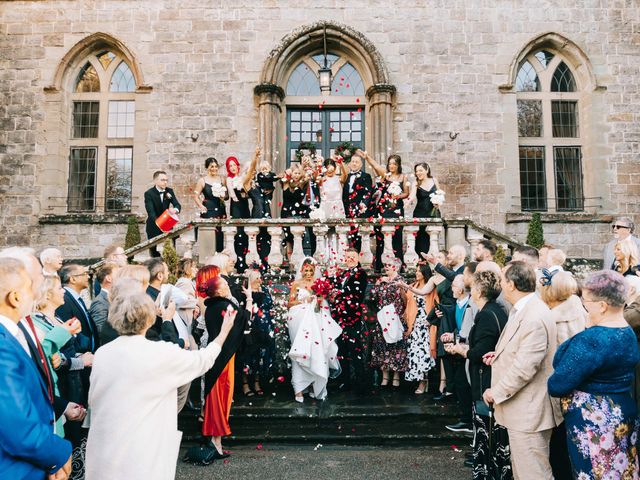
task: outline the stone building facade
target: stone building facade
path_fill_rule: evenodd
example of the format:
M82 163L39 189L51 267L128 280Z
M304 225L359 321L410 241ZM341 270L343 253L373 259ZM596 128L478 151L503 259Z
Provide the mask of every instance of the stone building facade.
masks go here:
M608 235L611 215L624 214L640 220L640 170L637 158L640 146L640 7L634 0L600 0L527 2L362 0L290 1L100 0L0 1L0 245L61 246L68 257L99 256L105 245L124 239L128 215L144 215L142 196L157 168L170 171L172 186L181 197L187 218L196 216L191 190L204 171L203 160L211 155L221 160L232 154L245 163L259 144L277 170L282 170L305 135L324 135L326 149L345 139L362 146L382 163L391 152L401 155L405 169L426 160L448 196L443 216L463 216L524 241L530 211L541 210L547 241L567 249L570 256L597 258ZM328 91L319 91L316 84L326 51L333 80ZM303 128L295 112L312 117Z

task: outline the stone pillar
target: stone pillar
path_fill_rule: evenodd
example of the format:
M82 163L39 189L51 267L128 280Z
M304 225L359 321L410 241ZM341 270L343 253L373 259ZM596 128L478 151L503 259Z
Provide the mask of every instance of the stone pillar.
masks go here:
M315 252L314 257L320 264L325 264L329 260L327 254L327 234L329 229L327 225L321 224L312 225L313 231L316 236L316 248Z
M479 243L484 237L483 235L473 230L469 229L467 233L467 241L470 245L471 256L472 254L473 256L473 250L475 246L479 244Z
M386 224L381 227L382 232L384 236L384 248L382 256L382 261L383 263L389 260L395 258L393 250L392 241L392 237L396 229L395 225L388 225Z
M236 226L225 226L221 228L223 232L225 249L231 252L235 252L234 247L234 239L236 232Z
M405 226L403 230L406 238L406 250L404 254L404 260L406 265L409 270L414 270L417 263L420 259L416 252L415 247L416 241L416 237L419 227L414 225L409 226Z
M248 237L248 251L246 257L246 264L249 265L253 263L262 264L260 257L258 253L257 244L257 236L259 232L259 227L250 226L252 227L245 227L245 232Z
M366 139L367 149L373 158L378 162L383 163L391 152L391 148L393 144L393 100L396 90L395 86L387 84L377 84L370 86L366 93L367 101L367 106L369 113L367 118L368 124L368 134Z
M466 246L465 231L465 225L462 223L458 224L448 223L446 233L446 248L449 249L454 245L459 245Z
M360 225L359 229L359 233L361 237L361 245L360 262L364 268L370 267L373 262L373 255L371 245L371 240L370 236L371 230L371 226L367 224L368 225Z
M200 263L204 263L208 257L213 255L216 251L215 226L203 225L198 227L198 254Z
M290 229L292 234L294 238L293 245L293 249L290 260L290 264L295 268L300 264L305 256L303 251L302 242L302 237L305 232L305 226L292 226Z
M443 231L444 230L442 226L427 226L426 228L428 235L429 233L430 239L429 254L436 255L439 251L439 238Z
M350 226L346 225L336 225L337 245L337 253L336 251L337 258L333 259L338 263L343 263L346 251L349 247L348 242L348 234L350 230Z
M281 245L282 227L271 227L271 226L267 229L270 236L271 234L271 247L268 259L269 266L273 269L274 268L281 268L283 261L283 257L281 251Z

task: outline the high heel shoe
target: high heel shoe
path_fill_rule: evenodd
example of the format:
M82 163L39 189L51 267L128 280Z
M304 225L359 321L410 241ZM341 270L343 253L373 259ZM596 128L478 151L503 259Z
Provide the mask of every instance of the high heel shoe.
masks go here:
M393 387L395 388L399 388L400 384L400 379L394 378L392 382Z
M299 403L303 403L304 401L304 397L303 395L299 396L295 395L297 396L294 396L294 400Z

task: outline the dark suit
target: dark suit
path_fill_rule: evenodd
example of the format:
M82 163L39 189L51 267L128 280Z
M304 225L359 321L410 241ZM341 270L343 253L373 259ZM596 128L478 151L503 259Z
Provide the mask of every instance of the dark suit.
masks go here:
M451 270L440 263L438 263L435 268L436 272L441 274L445 279L446 285L443 290L443 294L440 299L440 304L445 305L455 305L455 300L451 289L451 285L456 276L463 274L465 268L464 264L455 270Z
M355 173L351 172L348 175L343 187L342 197L345 213L348 218L366 218L371 215L370 208L372 189L372 178L368 173L360 171ZM358 232L358 228L354 226L349 233L348 238L349 246L357 249L360 253L361 249L361 238Z
M364 323L363 313L364 307L364 299L368 283L367 273L359 266L340 273L332 279L335 295L331 299L330 305L332 317L343 329L341 336L336 342L338 346L338 355L343 369L338 381L348 389L352 384L351 371L353 369L354 383L358 391L363 392L367 387L365 366L366 362L363 337Z
M155 186L145 191L144 196L145 208L147 213L146 228L146 232L148 240L163 233L154 221L171 205L179 211L181 210L181 205L177 199L173 190L167 187L163 196ZM155 246L150 249L152 256L156 257L159 255Z
M179 338L179 335L176 327L172 320L168 321L164 321L162 317L157 316L154 324L147 331L145 336L148 340L157 341L164 341L176 344L183 348L185 344L183 340ZM152 286L148 286L146 292L154 302L157 300L160 291Z
M75 351L79 353L90 352L94 353L99 345L99 336L97 327L90 314L73 296L69 291L65 289L64 298L65 303L56 309L56 316L64 322L75 317L80 321L82 327L81 332L77 335L75 341L76 347Z
M17 340L4 326L0 325L0 394L0 436L3 440L0 444L0 479L43 479L47 474L55 472L66 463L72 451L70 443L56 435L53 428L54 412L48 397L47 386L34 365L34 361L30 358Z

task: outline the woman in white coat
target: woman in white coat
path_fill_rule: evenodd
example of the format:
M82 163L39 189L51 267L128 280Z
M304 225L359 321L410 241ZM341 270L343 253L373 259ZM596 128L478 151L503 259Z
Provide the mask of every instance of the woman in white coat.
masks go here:
M89 397L91 420L86 453L86 480L115 479L143 479L165 480L174 479L182 432L177 430L177 388L202 375L211 368L235 320L236 312L227 309L220 333L206 348L196 351L183 350L171 343L150 341L145 338L145 332L155 322L156 306L144 292L120 296L111 306L108 320L121 336L97 350L94 358Z

